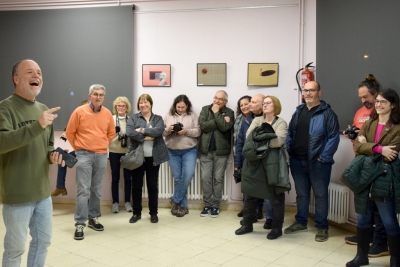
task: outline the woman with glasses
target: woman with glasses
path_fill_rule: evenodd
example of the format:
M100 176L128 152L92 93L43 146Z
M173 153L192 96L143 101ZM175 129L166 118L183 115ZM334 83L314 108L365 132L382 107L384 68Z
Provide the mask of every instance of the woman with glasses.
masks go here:
M189 213L186 194L188 188L194 175L197 158L197 148L198 138L201 133L200 127L198 121L198 117L192 110L192 104L186 95L179 95L174 100L169 112L164 118L164 125L165 129L163 134L170 158L169 163L174 180L174 193L170 200L172 206L171 209L171 213L178 217L183 217L184 215Z
M396 213L400 213L400 161L397 156L400 149L400 103L398 93L392 89L386 89L378 92L375 101L375 108L370 115L370 119L364 123L355 141L354 146L355 151L359 156L354 159L343 175L344 180L355 193L355 197L356 213L363 214L369 211L368 200L374 200L386 230L390 254L391 255L390 264L391 267L400 266L400 228L397 220ZM355 258L346 264L347 267L356 267L369 264L368 256L369 246L372 228L371 221L358 221L357 226L357 254ZM361 168L362 172L351 173L351 169Z
M289 189L282 187L272 186L268 184L268 179L267 172L263 172L260 167L249 162L246 152L244 152L246 158L243 166L242 179L242 192L246 194L244 205L244 215L243 224L240 228L236 230L235 235L241 235L253 231L253 221L256 213L257 201L259 197L269 199L272 205L272 229L267 236L268 240L276 239L282 235L282 230L284 219L285 193ZM246 134L247 139L245 144L244 151L246 150L246 146L252 139L252 132L258 131L265 123L271 126L276 136L269 141L269 145L267 150L277 152L285 144L288 128L286 121L279 117L281 110L281 104L278 98L274 96L266 96L263 100L263 117L255 117ZM262 165L267 165L275 164L274 168L279 168L279 164L269 151L263 159ZM283 149L284 155L288 160L286 149ZM254 150L252 144L250 149Z
M128 119L127 128L127 134L130 139L130 150L136 149L141 144L143 145L144 157L144 162L142 166L132 171L132 189L133 211L133 215L129 221L131 223L135 223L141 219L142 205L142 192L144 175L146 175L146 182L148 193L149 209L150 219L151 223L158 223L159 219L157 215L158 213L158 177L160 164L169 160L168 152L162 135L164 131L164 123L162 117L152 113L153 101L150 95L146 94L142 94L138 99L137 104L138 113L134 114Z
M110 143L109 148L109 156L112 178L112 182L111 187L113 203L112 208L112 213L119 213L119 191L120 169L120 160L123 155L127 152L129 143L128 142L128 138L126 134L126 126L128 118L128 114L130 114L131 110L131 105L128 99L123 96L119 96L114 100L113 105L113 117L115 125L116 130L116 134L114 138ZM132 171L124 168L123 170L124 176L124 193L125 204L124 204L126 212L132 212L132 208L130 203L131 199L131 179Z

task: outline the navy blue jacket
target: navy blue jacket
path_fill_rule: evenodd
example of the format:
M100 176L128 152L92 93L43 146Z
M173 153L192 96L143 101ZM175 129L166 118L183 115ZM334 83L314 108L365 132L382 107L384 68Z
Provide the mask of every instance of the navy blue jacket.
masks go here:
M235 146L236 152L234 156L234 168L236 168L241 169L245 158L243 152L243 147L246 140L246 133L252 122L255 117L255 116L251 111L250 113L243 121L237 137L236 148Z
M309 130L308 157L309 165L319 158L324 163L334 163L333 156L338 148L339 140L339 125L337 116L325 101L321 100L320 105L314 113L311 118ZM296 135L296 130L299 114L303 108L307 108L305 104L301 104L296 109L289 124L288 133L286 140L286 146L289 156L291 156L294 142Z

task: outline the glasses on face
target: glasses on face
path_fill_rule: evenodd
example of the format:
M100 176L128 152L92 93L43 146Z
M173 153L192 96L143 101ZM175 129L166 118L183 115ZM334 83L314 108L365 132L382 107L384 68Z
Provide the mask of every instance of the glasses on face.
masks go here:
M222 102L226 100L222 98L219 98L215 96L214 99L215 100L221 101Z
M387 100L374 100L375 105L381 104L381 106L385 106L388 102Z
M317 89L303 89L303 94L312 93L314 93L320 90Z
M126 105L116 105L117 108L126 108Z
M266 101L268 102L264 102L262 103L263 107L265 105L268 105L266 106L270 105L274 103L271 101Z
M95 94L91 94L96 98L102 98L106 95L103 94L100 94L94 93Z

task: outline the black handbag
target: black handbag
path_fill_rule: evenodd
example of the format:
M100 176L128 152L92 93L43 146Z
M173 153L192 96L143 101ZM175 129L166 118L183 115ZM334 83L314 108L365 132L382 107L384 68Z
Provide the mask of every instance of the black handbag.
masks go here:
M130 169L128 170L133 170L138 168L143 165L144 159L144 153L143 144L140 144L137 148L128 152L123 156L120 159L122 169L123 168Z

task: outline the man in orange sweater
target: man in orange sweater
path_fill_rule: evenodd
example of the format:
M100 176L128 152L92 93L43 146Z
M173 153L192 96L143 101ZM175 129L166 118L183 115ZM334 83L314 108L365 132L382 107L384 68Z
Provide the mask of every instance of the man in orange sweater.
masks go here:
M76 230L73 238L77 240L82 240L84 236L83 230L86 225L85 221L89 220L88 227L98 231L104 231L103 225L99 223L98 218L100 214L100 206L102 182L107 164L107 150L111 141L116 133L113 120L112 113L102 105L105 98L106 89L103 85L95 84L89 88L89 98L90 102L86 105L81 106L74 110L71 116L65 133L70 143L76 152L76 157L78 161L76 165L76 181L77 187L76 208L74 217Z

